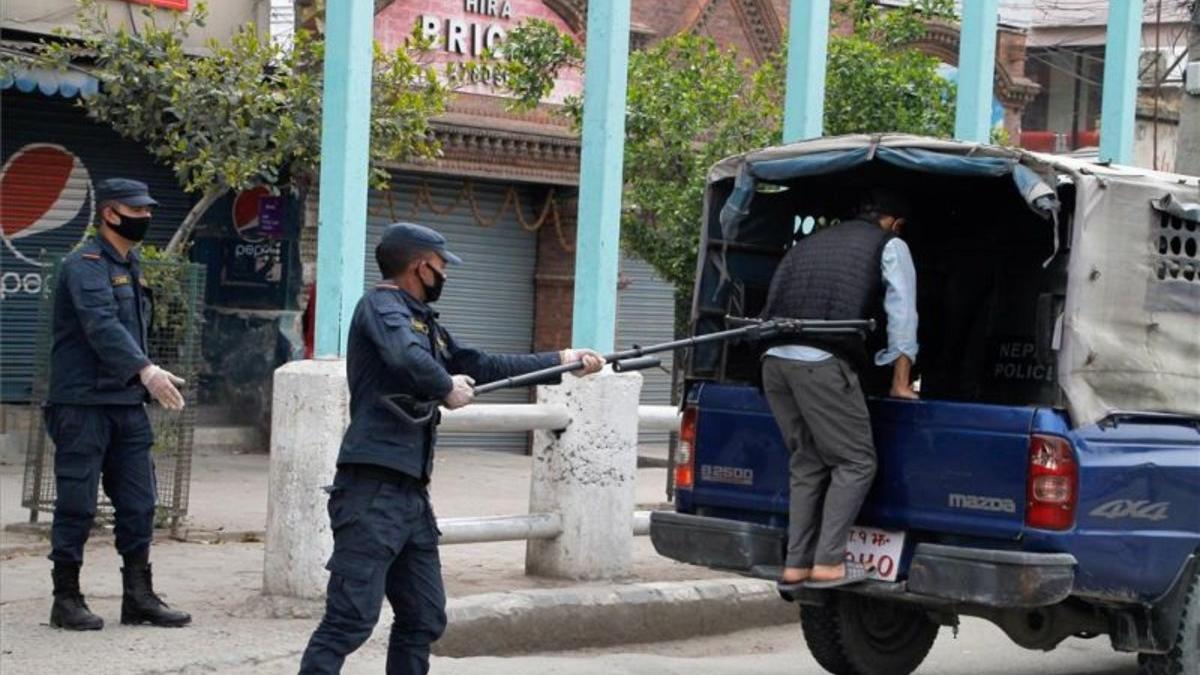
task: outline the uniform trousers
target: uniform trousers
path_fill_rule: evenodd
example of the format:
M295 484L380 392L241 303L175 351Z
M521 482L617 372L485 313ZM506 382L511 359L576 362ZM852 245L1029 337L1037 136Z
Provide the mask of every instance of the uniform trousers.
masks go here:
M445 597L437 546L439 534L427 491L416 479L397 481L382 479L348 465L338 469L331 491L328 507L335 549L326 567L330 572L324 616L309 642L301 663L300 673L338 673L346 657L368 639L378 620L385 596L394 613L389 640L386 672L390 675L427 674L431 644L440 637L446 628Z
M128 556L148 549L152 540L156 501L156 484L151 449L153 442L152 426L143 405L74 405L50 404L44 411L46 427L55 446L54 464L56 487L56 500L51 534L52 544L50 559L56 562L82 564L85 545L96 516L98 492L101 483L114 508L116 548L121 555Z

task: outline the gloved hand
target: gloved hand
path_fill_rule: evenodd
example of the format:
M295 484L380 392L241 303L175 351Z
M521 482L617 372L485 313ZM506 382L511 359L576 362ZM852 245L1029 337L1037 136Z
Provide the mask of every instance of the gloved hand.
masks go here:
M475 396L473 386L475 382L472 378L466 375L452 375L453 387L449 394L442 401L448 409L453 410L463 407L471 403Z
M600 353L590 349L565 349L560 352L560 359L562 364L566 364L575 362L582 361L584 365L582 369L570 371L576 377L592 374L600 371L606 363L604 357Z
M172 410L182 410L185 405L184 398L176 386L185 384L185 380L156 365L151 364L143 368L139 373L140 380L152 396L156 400L165 408Z

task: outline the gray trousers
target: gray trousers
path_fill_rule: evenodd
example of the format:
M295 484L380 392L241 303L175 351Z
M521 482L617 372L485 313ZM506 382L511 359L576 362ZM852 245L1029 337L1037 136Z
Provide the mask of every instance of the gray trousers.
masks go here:
M817 363L768 357L763 361L763 381L766 397L789 450L790 492L788 545L785 565L789 567L808 568L814 564L837 565L843 561L847 537L874 479L876 458L865 400L857 375L850 366L835 356Z

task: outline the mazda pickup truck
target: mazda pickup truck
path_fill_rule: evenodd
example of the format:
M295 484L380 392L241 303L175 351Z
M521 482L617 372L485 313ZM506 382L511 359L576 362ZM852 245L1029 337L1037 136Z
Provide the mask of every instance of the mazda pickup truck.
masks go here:
M889 134L826 138L746 153L717 163L709 177L692 319L695 336L726 329L728 317L760 314L773 270L789 247L817 228L834 225L866 187L885 185L906 190L915 208L904 232L918 272L920 401L886 398L887 373L863 373L879 465L874 485L847 543L846 556L873 568L870 582L828 590L795 593L806 643L821 666L839 675L896 675L917 669L943 627L956 627L961 615L987 618L1024 648L1049 651L1069 637L1107 639L1115 650L1135 653L1145 675L1200 673L1200 188L1196 179L994 147ZM698 346L688 361L680 445L674 461L675 510L652 513L651 538L661 556L774 581L782 569L787 527L788 452L756 382L762 350L749 343Z

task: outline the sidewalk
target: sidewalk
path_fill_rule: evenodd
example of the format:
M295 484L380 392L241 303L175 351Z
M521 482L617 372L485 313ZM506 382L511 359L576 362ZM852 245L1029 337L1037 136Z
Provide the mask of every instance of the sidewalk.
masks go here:
M93 672L204 672L242 669L247 673L271 662L271 673L293 670L321 607L310 602L290 606L293 618L264 619L260 601L263 549L261 542L194 543L166 540L156 543L153 554L156 584L167 602L193 613L194 626L180 631L118 626L120 601L119 560L108 537L98 534L89 545L82 583L92 609L107 619L104 631L66 636L48 626L50 583L45 541L5 532L0 545L0 611L0 671L27 673ZM440 549L452 616L468 617L479 605L506 605L505 593L528 591L516 604L599 604L620 596L620 588L524 576L524 541L448 546ZM450 450L438 455L432 498L439 517L527 513L530 457L495 452ZM194 461L189 526L192 533L261 531L266 517L268 457L264 454L216 454L199 454ZM718 581L724 575L657 557L647 537L635 538L633 574L619 583L682 582L702 584L705 593L734 598L759 590L743 580ZM27 512L19 507L22 466L0 465L0 518L6 523L27 521ZM660 504L665 498L665 468L638 469L638 504ZM364 649L363 663L383 658L390 615L385 607L378 630ZM674 584L631 587L641 595L678 593Z

